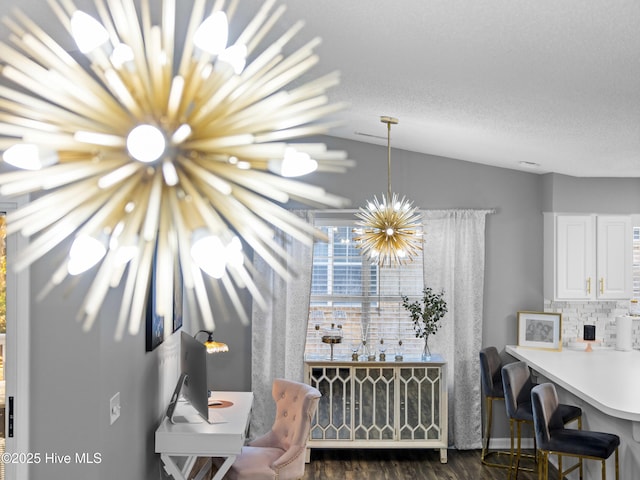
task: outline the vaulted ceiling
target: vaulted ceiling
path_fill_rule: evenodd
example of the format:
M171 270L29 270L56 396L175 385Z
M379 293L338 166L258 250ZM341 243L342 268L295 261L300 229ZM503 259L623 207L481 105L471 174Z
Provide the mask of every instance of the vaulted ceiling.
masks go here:
M318 35L324 41L316 50L321 60L315 72L341 71L341 84L330 92L332 101L347 101L347 107L338 115L342 125L331 131L334 136L386 145L386 126L378 121L381 115L397 116L401 122L392 129L392 147L462 160L541 173L552 172L578 176L640 177L640 3L636 0L481 0L286 0L287 10L281 22L290 24L302 18L307 23L299 36L306 41ZM0 15L17 5L47 29L56 22L44 0L0 1ZM241 0L242 8L255 9L258 0ZM94 8L91 2L76 0L76 5ZM191 1L179 0L178 7L192 5ZM7 29L0 29L1 38L7 39Z

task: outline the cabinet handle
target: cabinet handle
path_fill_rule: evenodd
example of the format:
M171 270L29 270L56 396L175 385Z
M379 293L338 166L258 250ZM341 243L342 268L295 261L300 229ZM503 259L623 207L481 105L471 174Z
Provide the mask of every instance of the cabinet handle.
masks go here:
M604 294L604 279L605 278L601 277L600 282L600 294Z
M587 294L591 294L591 279L590 276L587 280Z

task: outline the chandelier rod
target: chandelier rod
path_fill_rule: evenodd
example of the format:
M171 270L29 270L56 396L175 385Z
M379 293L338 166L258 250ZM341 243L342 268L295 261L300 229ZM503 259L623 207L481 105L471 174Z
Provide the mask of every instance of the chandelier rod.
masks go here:
M387 139L388 147L387 152L388 166L388 198L390 202L392 192L391 187L391 145L390 140L391 124L398 124L398 119L393 117L387 116L381 116L379 120L387 125Z

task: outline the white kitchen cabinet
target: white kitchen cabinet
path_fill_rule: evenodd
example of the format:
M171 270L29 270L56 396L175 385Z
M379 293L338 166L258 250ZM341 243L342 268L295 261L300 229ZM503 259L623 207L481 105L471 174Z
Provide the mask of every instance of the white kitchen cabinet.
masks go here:
M305 381L316 388L322 393L316 413L312 420L307 448L439 448L441 462L447 463L447 396L446 363L440 356L434 355L430 361L424 361L407 359L403 362L369 362L305 360Z
M627 215L566 214L544 213L544 298L555 300L608 300L629 299L632 295L632 234L631 217Z

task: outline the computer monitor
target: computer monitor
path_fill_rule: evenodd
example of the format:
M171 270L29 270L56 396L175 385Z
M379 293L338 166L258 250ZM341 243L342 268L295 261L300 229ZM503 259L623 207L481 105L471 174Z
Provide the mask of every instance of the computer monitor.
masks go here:
M208 389L207 380L206 349L203 343L199 342L193 337L183 331L181 335L180 366L180 378L173 395L172 402L177 401L181 397L192 406L202 419L208 421L209 414L208 409ZM174 416L175 410L175 404L172 408L171 403L167 414L172 421L190 421L189 417L178 419Z

